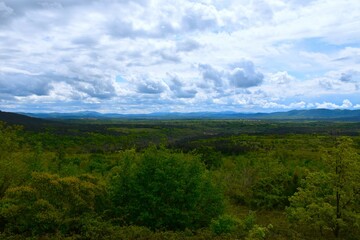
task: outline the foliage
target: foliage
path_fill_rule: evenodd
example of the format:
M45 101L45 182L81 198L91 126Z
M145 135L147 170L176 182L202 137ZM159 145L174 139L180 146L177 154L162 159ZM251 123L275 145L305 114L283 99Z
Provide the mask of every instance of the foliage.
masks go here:
M251 202L253 207L257 208L266 209L284 209L289 203L288 198L294 194L298 185L298 178L290 176L286 170L282 168L274 168L272 173L267 176L260 179L252 186L252 198Z
M38 173L34 172L29 185L11 188L6 192L5 196L0 203L0 216L5 219L5 231L13 233L21 233L33 235L48 233L54 233L60 230L67 232L73 230L73 225L77 218L85 214L95 213L97 207L99 198L104 194L104 189L95 178L89 176L60 178L59 176L45 173Z
M163 148L159 150L154 147L148 149L142 154L140 162L137 166L132 166L128 160L120 173L114 176L110 186L111 198L119 217L124 217L127 223L145 226L156 229L182 230L186 228L195 229L208 226L212 219L218 216L223 210L222 197L221 193L214 185L204 167L196 157L179 153L171 153Z
M222 157L221 153L215 150L214 149L214 148L206 146L201 146L200 148L196 149L196 153L200 155L200 158L201 160L205 165L208 169L219 169L222 165Z
M316 239L320 238L331 239L338 228L339 238L357 239L359 228L358 168L360 148L359 123L345 122L283 122L279 121L209 120L135 120L84 120L75 121L69 120L61 122L44 121L41 126L28 124L24 128L0 123L0 239L206 239ZM353 143L343 138L336 142L333 134L350 136ZM291 226L287 221L284 208L291 203L287 211ZM256 217L249 209L258 209ZM298 193L288 200L300 185ZM151 144L164 145L159 148Z
M241 224L240 221L228 215L223 215L221 216L215 220L212 221L210 227L213 233L217 234L215 235L228 234L233 233L239 226Z
M0 122L0 199L4 196L5 192L9 187L18 185L18 184L26 179L27 175L27 165L23 162L24 155L19 152L21 148L22 139L21 135L21 127L17 126L9 126L2 122Z
M270 223L267 227L263 227L256 225L250 230L246 238L244 239L249 240L260 240L265 239L267 235L269 232L273 227Z
M349 239L356 236L360 233L360 164L359 156L352 147L352 143L351 139L342 137L337 140L336 147L327 151L326 155L329 168L328 172L323 171L310 173L297 193L289 199L291 204L287 211L289 218L298 229L305 233L309 232L325 236L330 230L335 237L345 236Z

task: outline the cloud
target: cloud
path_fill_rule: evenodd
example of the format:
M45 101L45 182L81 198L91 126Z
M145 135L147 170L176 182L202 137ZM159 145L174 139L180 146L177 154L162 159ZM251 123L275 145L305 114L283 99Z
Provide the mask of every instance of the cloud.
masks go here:
M350 108L354 105L347 99L345 99L344 101L343 99L342 105L338 105L334 103L328 102L319 103L315 103L316 108L320 108L333 109L345 109Z
M44 73L39 73L35 74L23 70L2 68L0 74L0 93L16 97L41 96L49 96L53 94L60 97L65 96L77 99L81 97L83 99L93 98L100 99L108 99L114 97L116 94L115 87L112 81L105 79L86 79L86 80L75 77L71 77L64 75L58 75L51 73L48 74Z
M179 63L181 62L181 58L175 53L170 51L164 50L160 50L152 53L154 55L156 55L160 57L162 61L166 62L170 62Z
M253 0L252 2L253 8L257 18L260 19L262 20L260 21L268 22L272 20L273 16L273 12L270 6L266 1L262 0Z
M210 87L209 83L216 87L223 87L227 88L231 87L240 88L248 88L260 85L263 82L264 76L262 73L256 70L254 64L250 61L243 60L233 64L230 64L227 68L220 70L217 69L208 64L199 64L199 70L201 71L203 80L206 84L202 86Z
M87 81L76 79L68 79L67 81L75 91L83 93L90 97L100 99L107 99L116 96L115 88L111 82L102 80L94 80L89 82Z
M128 21L118 18L117 20L111 21L108 27L109 32L111 36L122 38L128 38L145 37L149 35L145 30L140 28L136 28L132 22Z
M4 2L0 2L0 21L1 19L1 18L5 18L9 16L13 13L13 9L5 4Z
M216 69L215 68L208 64L199 64L199 66L198 67L202 75L204 82L200 83L201 87L207 87L207 88L212 86L219 87L223 86L224 82L225 73L223 71Z
M194 98L198 91L191 86L186 86L184 82L180 80L178 76L174 75L168 75L168 83L167 83L170 89L176 98Z
M22 96L39 95L39 96L43 95L47 95L52 88L52 87L49 81L46 77L37 75L30 75L22 73L16 73L8 74L0 73L0 93L5 94L11 96Z
M86 47L92 47L98 43L98 40L96 38L89 36L79 36L81 37L77 37L72 40L72 43L78 45Z
M293 81L294 81L294 77L289 74L285 71L283 72L279 72L272 74L269 75L269 78L270 82L279 85L283 85L288 84Z
M186 9L181 21L183 30L188 31L194 31L198 30L202 31L208 29L214 29L218 27L218 19L217 12L216 8L212 5L205 5L207 4L193 2L193 3L189 4Z
M348 83L351 82L360 82L360 72L352 70L349 70L349 71L341 73L340 80L340 81Z
M353 103L352 109L360 103L355 101L360 89L360 64L359 51L360 31L358 27L360 1L322 0L287 1L271 0L203 0L199 1L187 0L118 0L42 0L38 1L20 0L0 0L0 91L1 99L0 106L28 106L36 110L47 109L56 108L66 102L63 106L68 109L95 108L110 108L139 112L146 110L177 109L217 109L220 104L223 109L241 110L288 109L299 107L295 103L305 102L307 106L333 102L333 96L342 94ZM121 76L128 81L117 81L115 76ZM76 105L72 107L69 101Z
M254 65L251 61L243 61L233 65L234 68L229 72L228 77L228 78L232 85L239 88L247 88L257 86L261 84L263 82L264 76L261 72L256 71Z
M138 93L151 94L159 94L165 91L167 87L165 83L160 80L152 79L147 76L142 76L141 78L136 80L136 89Z
M201 44L195 40L191 39L189 39L187 40L181 41L176 43L176 51L181 52L190 52L200 48L201 46Z

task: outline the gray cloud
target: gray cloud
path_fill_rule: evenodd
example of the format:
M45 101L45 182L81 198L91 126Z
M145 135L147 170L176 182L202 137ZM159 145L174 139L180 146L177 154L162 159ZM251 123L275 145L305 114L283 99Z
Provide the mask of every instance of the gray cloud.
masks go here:
M218 20L216 14L216 9L215 7L211 5L207 5L199 3L193 3L193 4L189 6L183 16L181 21L182 25L182 28L187 31L193 31L198 30L202 31L208 29L213 29L217 27L218 27Z
M187 39L189 40L181 41L176 43L176 51L181 52L189 52L200 48L201 47L200 43L192 39Z
M190 87L186 87L184 83L180 80L178 76L174 75L175 76L169 75L168 76L169 78L168 85L170 89L177 98L194 98L198 91Z
M116 96L116 94L114 86L108 82L102 81L94 81L91 83L77 80L72 82L73 86L77 91L85 93L89 96L92 97L100 99L107 99Z
M224 72L216 69L215 68L208 64L199 64L199 70L201 71L203 80L208 83L211 83L218 87L222 86L224 81Z
M359 82L360 80L360 72L351 70L343 73L342 73L339 80L343 82Z
M184 103L184 110L188 107L212 107L217 104L252 105L250 100L259 88L268 94L256 97L263 99L277 99L282 89L290 87L284 97L307 96L319 90L319 94L332 90L357 95L360 88L360 73L356 70L359 64L358 32L353 27L359 17L356 11L360 4L356 2L304 0L275 1L261 0L206 0L202 1L186 0L165 1L161 0L0 0L0 99L10 99L7 105L18 106L32 99L40 109L45 102L52 102L55 108L64 100L80 105L92 103L115 106L120 102L125 106L129 103L140 111L144 108L154 110L165 102L175 108ZM321 47L315 40L306 42L312 50L319 50L314 59L303 58L298 42L310 38L318 38L330 43ZM251 61L241 61L235 64L230 64L243 57L255 58L261 65L261 71ZM345 16L318 12L325 6L331 13L348 10ZM117 74L134 81L115 82ZM330 40L334 37L341 39L342 45ZM319 25L310 25L319 18L323 19ZM261 85L264 80L263 72L268 80L264 86L253 88ZM285 71L291 72L298 80L294 81ZM135 78L147 74L154 77ZM314 87L310 94L306 91L308 87ZM340 71L340 69L354 69L354 71ZM76 109L67 104L67 109ZM340 61L329 61L335 58ZM189 102L197 104L189 106Z
M107 99L115 96L116 92L112 82L101 79L85 80L73 77L51 74L46 74L34 75L19 73L0 73L0 93L15 96L19 96L23 97L32 95L43 96L48 96L53 89L57 94L64 95L70 94L56 88L54 84L63 82L67 84L72 90L71 96L87 95L85 96L100 99Z
M233 65L234 68L228 73L228 78L231 84L239 88L247 88L260 85L263 82L264 76L261 72L256 71L253 63L249 61L243 61Z
M173 52L166 50L160 50L152 53L153 56L157 56L160 57L161 61L166 62L180 63L181 62L181 58L174 52Z
M203 31L220 29L219 25L218 12L214 6L201 3L188 2L177 8L165 8L161 5L157 6L160 10L161 13L155 18L149 20L149 23L144 20L148 15L152 16L156 15L148 9L142 8L138 6L135 8L130 8L129 11L117 13L116 18L110 18L107 22L108 35L117 38L161 38L177 34L196 31ZM139 22L139 19L132 17L138 15L145 16ZM186 48L197 47L194 42L192 42L193 46L182 46ZM133 15L128 13L133 11Z
M142 29L135 29L135 27L133 23L129 21L126 21L122 19L117 19L112 21L111 21L108 27L109 32L111 36L121 38L128 38L145 37L148 35L147 32Z
M153 94L159 94L165 91L167 87L166 84L161 81L153 80L146 76L143 76L142 78L138 80L136 84L137 84L136 87L138 93Z
M15 96L25 96L36 95L40 96L47 95L52 88L51 84L47 78L43 76L33 75L29 75L20 73L2 74L0 72L0 93Z
M5 18L9 16L13 13L13 9L10 7L5 4L7 3L1 2L0 3L0 19L3 18Z
M86 47L92 47L98 43L98 40L93 37L87 36L80 36L82 37L78 37L72 40L72 43L78 45Z
M76 76L70 76L75 74L73 73L66 76L50 74L46 77L51 81L59 83L63 82L69 85L73 91L74 96L78 93L86 94L86 97L90 97L100 99L108 99L116 96L116 91L113 82L107 79L102 76L95 76L97 75L89 76L83 76L80 78ZM76 74L80 76L82 74Z
M219 70L216 69L210 65L206 64L199 64L199 70L201 71L203 80L206 82L212 82L215 87L227 87L232 86L238 88L247 88L257 86L263 82L264 76L261 72L255 70L254 64L250 61L244 61L229 65L229 69Z

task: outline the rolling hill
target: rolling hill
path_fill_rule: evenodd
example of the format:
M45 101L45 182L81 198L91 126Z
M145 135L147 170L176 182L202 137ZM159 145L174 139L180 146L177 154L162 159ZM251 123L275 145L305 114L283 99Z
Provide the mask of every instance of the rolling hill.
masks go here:
M192 112L188 113L172 112L168 113L164 112L145 114L128 114L106 113L104 114L96 112L86 111L82 112L66 113L22 113L24 114L33 117L48 119L247 119L270 120L319 120L354 121L360 121L360 110L345 110L337 109L333 110L327 109L312 109L310 110L294 110L286 112L260 113L249 113L227 112Z

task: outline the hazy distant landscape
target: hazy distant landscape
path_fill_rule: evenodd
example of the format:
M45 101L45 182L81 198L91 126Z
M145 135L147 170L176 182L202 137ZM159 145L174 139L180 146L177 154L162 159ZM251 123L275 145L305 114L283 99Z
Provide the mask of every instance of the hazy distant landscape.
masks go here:
M87 111L83 112L63 113L59 113L55 112L51 113L22 113L24 115L48 119L80 119L84 118L103 119L257 119L300 120L328 120L351 121L360 121L360 110L345 110L313 109L311 110L294 110L286 112L260 113L249 113L227 112L192 112L188 113L174 112L152 113L148 114L121 114L109 113L103 114L96 112L91 112Z

